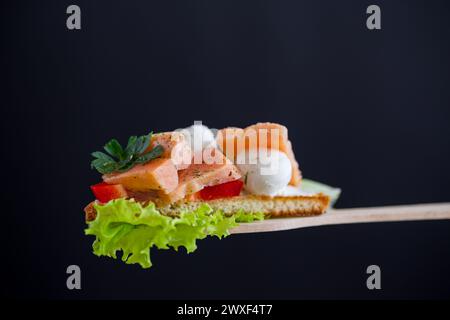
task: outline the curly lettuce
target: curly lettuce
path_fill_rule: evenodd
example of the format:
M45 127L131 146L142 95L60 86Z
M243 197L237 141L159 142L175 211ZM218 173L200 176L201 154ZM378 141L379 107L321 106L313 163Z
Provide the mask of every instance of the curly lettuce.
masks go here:
M250 222L264 219L264 214L239 212L231 216L226 216L220 211L214 211L208 204L203 204L195 211L182 213L177 217L171 217L161 214L152 202L145 206L131 199L117 199L104 204L94 204L97 214L96 219L88 223L88 227L84 234L96 236L93 245L93 253L98 256L107 256L117 259L119 251L121 260L128 264L138 264L145 268L150 268L152 264L150 257L150 251L153 246L159 249L176 249L184 247L189 254L197 249L196 241L209 236L215 236L222 238L230 235L229 230L234 227L240 222Z

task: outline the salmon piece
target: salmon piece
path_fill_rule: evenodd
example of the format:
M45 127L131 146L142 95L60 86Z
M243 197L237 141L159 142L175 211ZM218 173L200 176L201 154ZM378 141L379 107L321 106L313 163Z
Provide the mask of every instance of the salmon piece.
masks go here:
M265 147L269 149L275 149L285 153L291 162L292 170L292 175L289 184L297 187L301 181L301 174L298 163L293 152L291 143L288 139L288 131L286 127L279 124L267 122L269 123L259 123L250 126L244 129L234 128L226 128L218 131L217 142L219 146L224 152L227 157L235 161L237 154L245 148L245 149ZM265 132L261 130L267 130Z
M178 186L178 177L177 170L171 159L163 158L158 158L146 163L137 165L125 172L121 173L115 173L103 175L103 180L109 184L121 184L128 190L139 192L144 192L152 190L160 190L166 193L172 192Z
M185 169L191 164L192 156L191 147L185 136L180 132L173 131L175 132L167 132L155 134L153 135L149 146L146 151L147 152L151 151L155 146L160 145L164 148L164 153L160 156L163 158L171 158L177 170Z
M197 192L208 186L212 186L236 180L242 178L238 168L217 149L214 149L212 153L216 158L223 160L212 164L203 163L201 164L193 164L186 169L178 172L179 183L176 189L167 195L159 191L159 196L166 202L173 203Z
M294 186L298 186L301 181L301 174L298 163L293 152L292 145L288 138L288 131L286 127L279 124L267 122L268 123L258 123L254 125L248 127L244 130L246 135L250 131L254 131L258 132L257 137L258 148L262 144L267 143L267 148L274 148L280 151L285 153L289 159L291 163L292 169L292 175L289 184ZM261 132L262 128L267 130L266 136L264 138L264 132ZM262 139L267 141L261 141Z

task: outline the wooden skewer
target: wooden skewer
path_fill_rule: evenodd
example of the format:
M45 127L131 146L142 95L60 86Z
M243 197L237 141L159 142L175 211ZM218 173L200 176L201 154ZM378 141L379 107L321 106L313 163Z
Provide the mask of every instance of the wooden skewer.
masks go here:
M322 215L310 217L278 218L249 223L243 223L231 230L231 234L266 232L287 230L315 226L344 224L357 223L382 222L404 221L425 220L435 220L450 219L450 203L435 203L433 204L424 204L377 207L342 209L332 209Z

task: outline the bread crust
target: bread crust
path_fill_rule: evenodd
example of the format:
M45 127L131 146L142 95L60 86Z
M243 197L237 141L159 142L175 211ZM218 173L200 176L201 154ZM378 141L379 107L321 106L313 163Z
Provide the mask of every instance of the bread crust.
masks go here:
M196 209L205 203L215 210L221 210L227 215L231 215L241 210L245 212L263 212L266 216L275 217L313 216L322 214L326 211L330 203L330 197L324 194L320 193L314 195L284 196L267 196L249 195L205 201L194 201L182 200L172 204L159 206L156 207L162 214L170 216L178 216L181 212L192 211ZM96 211L93 205L95 203L92 202L84 208L86 221L91 221L96 219Z

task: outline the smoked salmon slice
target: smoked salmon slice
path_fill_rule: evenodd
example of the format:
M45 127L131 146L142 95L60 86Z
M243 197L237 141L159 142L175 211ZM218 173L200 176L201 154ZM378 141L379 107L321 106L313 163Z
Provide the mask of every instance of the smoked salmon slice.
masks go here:
M238 153L245 148L245 149L265 147L269 149L275 149L285 153L291 162L292 170L292 175L289 184L297 187L301 181L301 173L299 169L299 166L292 149L292 145L288 138L288 131L286 127L279 124L266 122L268 123L259 123L250 126L244 129L236 128L231 127L219 130L216 140L219 146L227 157L235 161Z
M236 180L241 178L241 174L236 166L217 149L213 149L212 154L216 159L215 163L207 164L209 163L194 164L190 165L187 169L178 171L178 177L179 183L175 190L167 194L159 191L159 196L166 202L173 203L199 191L208 186L212 186ZM223 161L217 161L217 159L221 159Z
M180 132L172 131L174 132L166 132L155 134L153 135L149 146L146 151L147 152L151 151L155 146L160 145L164 148L164 153L160 156L163 158L170 158L174 164L177 170L185 169L191 164L192 156L191 147L189 142L184 135Z
M128 190L139 192L144 192L154 190L159 190L166 193L172 192L178 186L178 171L170 158L157 158L145 164L140 164L123 173L115 173L103 175L103 180L109 184L121 184Z

